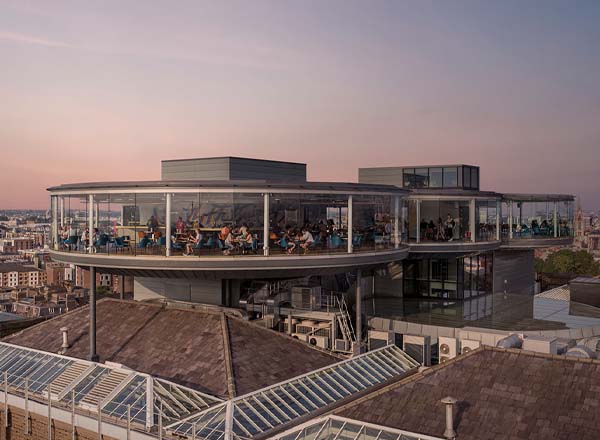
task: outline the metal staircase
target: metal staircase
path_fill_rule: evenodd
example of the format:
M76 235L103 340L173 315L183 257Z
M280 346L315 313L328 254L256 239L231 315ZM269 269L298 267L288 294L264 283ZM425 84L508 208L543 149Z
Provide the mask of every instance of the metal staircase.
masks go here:
M352 342L356 342L356 338L352 324L346 302L343 296L335 296L340 314L338 317L338 322L344 339Z

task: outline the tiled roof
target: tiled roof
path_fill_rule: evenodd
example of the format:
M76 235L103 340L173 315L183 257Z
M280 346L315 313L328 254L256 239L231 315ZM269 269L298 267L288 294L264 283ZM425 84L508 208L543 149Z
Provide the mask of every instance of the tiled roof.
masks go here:
M339 361L337 357L312 348L308 345L276 332L264 329L225 314L206 311L186 310L136 302L105 299L97 303L97 352L102 362L107 361L119 363L133 369L220 397L229 397L232 390L237 395L264 387ZM55 353L59 351L62 343L60 327L68 327L70 348L66 351L68 356L87 359L89 344L88 330L89 308L86 306L37 325L5 338L5 342Z
M584 440L598 439L600 423L600 361L539 354L520 350L484 347L449 362L424 371L384 388L336 410L337 415L379 425L442 437L445 427L445 409L440 400L448 395L459 400L455 408L455 424L458 437L462 440L544 439L557 438Z
M570 289L568 283L555 288L547 290L536 295L537 298L544 298L557 300L569 302L570 300Z
M17 272L41 272L41 270L33 266L29 266L17 263L7 262L9 263L0 263L0 273Z

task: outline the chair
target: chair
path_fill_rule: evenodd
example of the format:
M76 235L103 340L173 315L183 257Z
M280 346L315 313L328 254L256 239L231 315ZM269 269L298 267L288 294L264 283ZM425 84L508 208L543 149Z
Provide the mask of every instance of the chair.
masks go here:
M282 250L287 252L289 245L287 240L285 239L287 238L282 237L279 242L279 245Z
M213 249L216 247L216 241L217 241L213 235L209 236L205 245L206 248Z
M126 248L126 246L124 242L122 237L115 237L114 240L114 246L117 251Z
M330 248L335 249L339 248L342 244L342 240L341 239L338 235L334 234L335 235L331 235L330 240Z
M353 248L356 248L361 246L362 240L362 234L357 234L352 236L352 244Z

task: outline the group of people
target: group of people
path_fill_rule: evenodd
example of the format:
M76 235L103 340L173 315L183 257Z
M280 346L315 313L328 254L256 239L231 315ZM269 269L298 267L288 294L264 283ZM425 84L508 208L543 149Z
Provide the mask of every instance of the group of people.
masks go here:
M81 232L76 224L72 224L68 225L63 225L59 231L60 241L65 250L76 250L80 248L84 250L90 249L90 244L95 245L100 239L101 234L98 228L93 228L91 235L88 227L84 228Z
M454 240L455 228L457 228L456 222L449 212L444 222L440 216L436 223L432 219L428 222L424 217L420 223L420 228L421 236L424 240L441 241L447 241L451 242Z
M252 248L256 239L251 232L247 224L242 223L241 226L232 228L226 225L221 228L217 235L217 239L221 242L224 255L228 255L237 249L244 251L245 249ZM180 216L176 223L176 234L173 238L174 241L184 241L185 245L184 256L188 256L193 255L195 249L202 247L204 236L202 231L203 227L200 223L188 234L186 233L187 225Z

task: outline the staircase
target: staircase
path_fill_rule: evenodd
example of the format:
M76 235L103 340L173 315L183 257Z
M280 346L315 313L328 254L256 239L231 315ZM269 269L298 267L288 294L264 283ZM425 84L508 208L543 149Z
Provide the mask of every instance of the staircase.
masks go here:
M81 401L81 403L93 406L98 406L110 394L118 387L120 386L123 381L129 377L129 373L116 370L111 370L109 373L104 375L100 380L85 396Z
M346 340L354 342L356 338L345 299L339 296L335 296L340 313L338 320L343 337Z
M70 387L72 383L84 373L89 367L89 365L84 363L78 362L74 362L66 368L62 373L53 380L49 389L51 388L53 398L58 398Z

